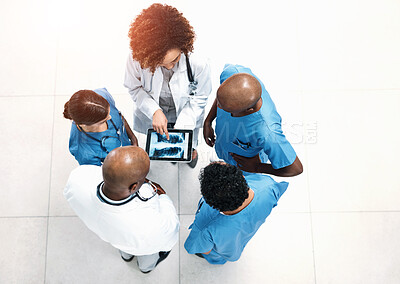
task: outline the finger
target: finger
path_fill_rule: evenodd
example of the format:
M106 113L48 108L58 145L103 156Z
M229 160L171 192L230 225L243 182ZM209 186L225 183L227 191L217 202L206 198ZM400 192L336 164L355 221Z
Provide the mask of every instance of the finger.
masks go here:
M169 139L169 134L167 128L165 128L165 132L167 139L168 141Z
M161 130L160 129L157 125L153 125L153 129L158 133L161 134Z
M162 127L158 127L158 131L157 132L162 135L164 134L164 131Z

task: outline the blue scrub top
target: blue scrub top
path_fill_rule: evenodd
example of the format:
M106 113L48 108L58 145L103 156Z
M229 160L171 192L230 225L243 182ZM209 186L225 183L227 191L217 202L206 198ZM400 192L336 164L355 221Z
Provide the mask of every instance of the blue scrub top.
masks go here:
M194 222L189 228L191 231L184 245L189 254L211 252L203 257L211 264L223 264L227 261L235 261L239 259L244 248L248 242L254 235L262 224L263 224L273 208L277 205L278 200L288 187L288 182L283 182L277 183L270 176L259 174L252 174L245 177L249 187L254 191L254 198L248 206L238 213L234 215L223 215L217 210L211 207L201 198L200 203L203 202L200 209L197 213Z
M88 137L83 132L79 131L75 123L73 121L71 128L69 146L70 153L73 155L80 165L96 165L101 166L107 154L107 152L103 150L99 142ZM106 141L106 148L109 152L117 147L131 145L131 141L129 139L123 124L122 118L118 110L115 106L115 102L110 93L104 88L93 90L108 101L110 105L110 112L111 118L116 127L116 129L110 120L107 121L108 129L102 132L88 132L89 135L101 141L104 136L119 137L119 140L115 138L108 138ZM120 134L117 133L118 130Z
M262 87L262 93L261 97L263 102L260 110L251 114L240 117L234 117L229 113L217 107L216 127L215 128L216 138L215 149L218 156L226 162L233 165L237 164L229 153L235 153L242 156L251 157L259 155L262 163L266 163L269 160L275 169L283 168L292 164L296 157L296 153L284 135L281 128L281 118L277 111L273 102L261 81L254 75L250 69L239 65L229 65L225 65L220 77L221 84L228 78L233 75L239 73L247 73L255 77L260 83ZM244 172L245 175L249 173Z

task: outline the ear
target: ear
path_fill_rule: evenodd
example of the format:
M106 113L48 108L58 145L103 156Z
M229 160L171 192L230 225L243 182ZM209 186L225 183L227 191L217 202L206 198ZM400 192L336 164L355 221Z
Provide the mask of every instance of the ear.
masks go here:
M133 193L136 191L137 186L137 182L132 184L129 186L129 190L132 194Z

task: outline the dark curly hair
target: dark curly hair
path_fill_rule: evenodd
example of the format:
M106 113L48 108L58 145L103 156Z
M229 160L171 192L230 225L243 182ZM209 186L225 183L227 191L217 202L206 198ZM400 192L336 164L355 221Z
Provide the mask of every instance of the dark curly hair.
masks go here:
M106 99L99 95L95 92L91 90L80 90L72 95L69 101L66 102L64 106L64 110L63 114L65 118L72 120L77 124L91 125L101 121L108 117L110 105Z
M218 162L216 162L208 165L208 166L201 170L199 178L201 186L201 192L207 204L216 209L222 212L227 211L232 211L240 207L248 196L248 185L240 169L232 165Z
M138 61L143 69L148 68L154 73L155 69L163 60L167 52L172 49L178 49L186 55L193 50L193 45L195 37L195 32L187 19L175 8L171 6L156 3L145 9L139 14L131 24L128 35L130 39L130 47L132 51L133 59Z

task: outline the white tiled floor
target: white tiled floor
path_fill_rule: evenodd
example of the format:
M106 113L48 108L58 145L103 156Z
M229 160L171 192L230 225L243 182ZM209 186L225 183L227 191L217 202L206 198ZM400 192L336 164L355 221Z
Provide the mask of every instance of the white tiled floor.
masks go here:
M213 266L194 256L187 254L183 247L200 193L197 178L200 168L208 164L212 150L201 141L199 165L193 170L184 165L152 163L150 177L162 184L173 200L181 220L180 242L173 249L171 255L150 274L145 275L138 271L136 264L122 262L117 251L90 232L74 214L62 196L62 191L70 171L78 165L68 152L69 122L62 117L63 103L78 89L108 88L125 117L131 122L133 104L122 84L128 47L127 32L130 20L153 1L130 1L58 0L20 1L2 0L0 4L0 110L1 131L0 166L0 283L284 283L350 283L400 283L400 172L398 167L400 138L400 2L396 0L372 1L351 0L325 1L305 0L264 1L261 7L258 1L166 1L181 10L197 31L196 52L210 57L214 90L209 102L214 98L222 67L226 62L249 66L263 80L283 119L284 129L304 165L304 174L288 179L290 186L268 219L248 245L239 261L221 266Z

